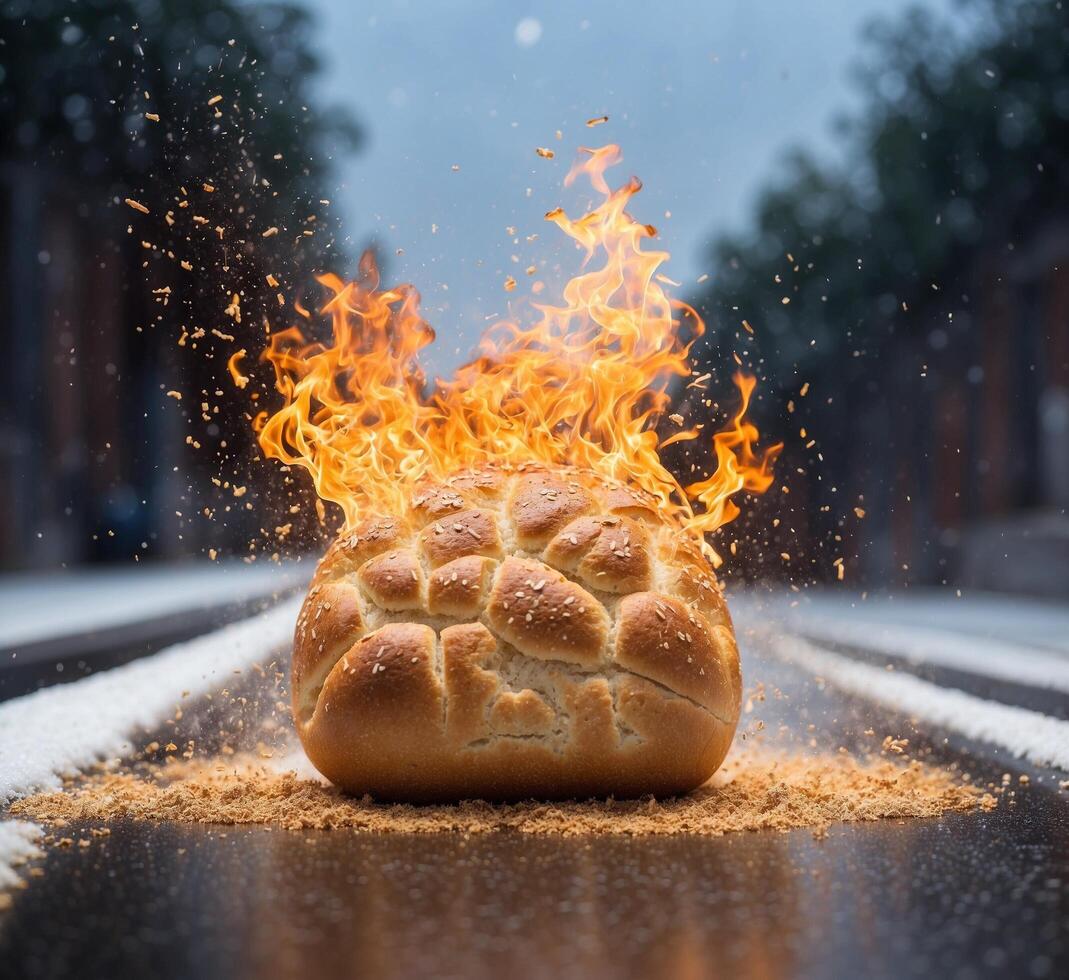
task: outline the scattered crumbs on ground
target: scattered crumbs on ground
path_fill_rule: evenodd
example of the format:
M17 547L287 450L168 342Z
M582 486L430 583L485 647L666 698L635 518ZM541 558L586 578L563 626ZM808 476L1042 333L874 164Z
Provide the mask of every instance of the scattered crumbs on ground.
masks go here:
M80 771L102 760L130 756L145 731L174 733L167 720L176 721L175 705L182 690L197 698L211 694L243 671L260 672L264 680L260 691L270 691L273 678L263 674L259 665L268 655L285 651L291 639L300 599L285 599L266 612L172 646L156 654L79 680L76 684L55 685L0 704L0 805L25 794L62 786L62 774Z
M384 833L484 833L507 831L539 835L720 835L739 831L811 829L819 840L834 823L935 816L990 806L982 790L965 782L960 775L913 759L905 763L884 758L861 760L845 755L807 755L760 748L739 750L709 783L688 796L668 799L501 804L477 801L431 806L374 803L370 798L351 798L321 781L271 769L251 757L212 759L166 770L145 764L119 773L98 773L70 783L61 791L30 796L11 805L12 813L47 823L125 819L217 824L266 824L290 830L333 829Z

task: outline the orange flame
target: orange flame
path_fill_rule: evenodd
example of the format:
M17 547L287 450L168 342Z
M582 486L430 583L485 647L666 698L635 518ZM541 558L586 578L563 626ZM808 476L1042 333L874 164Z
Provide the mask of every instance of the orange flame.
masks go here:
M243 348L236 351L227 361L227 367L232 380L236 387L243 389L248 385L249 378L241 373L240 363L246 355L247 351Z
M694 309L667 296L656 273L669 253L641 248L657 231L634 220L624 208L642 186L635 177L614 191L607 184L604 171L622 158L615 144L592 150L568 174L566 186L584 174L604 200L576 221L557 208L545 216L585 249L584 269L597 254L604 260L566 283L561 306L534 304L539 316L534 324L499 322L483 337L474 360L429 388L418 354L436 335L419 314L419 294L409 284L382 290L372 256L363 256L359 280L346 283L331 274L318 279L335 294L321 311L332 319L332 343L309 342L299 326L274 334L264 357L272 363L284 406L260 424L260 445L267 456L309 470L320 497L340 505L348 527L370 512L399 509L412 484L424 478L440 478L477 464L536 462L579 466L644 489L701 539L739 514L730 497L741 489L762 493L772 482L771 467L780 447L756 453L757 429L745 417L755 379L736 375L743 402L727 429L712 438L718 467L710 478L683 488L661 462L659 448L700 435L694 428L660 443L654 426L669 404L666 388L672 377L688 377L690 345L679 338L682 319L695 339L705 328Z

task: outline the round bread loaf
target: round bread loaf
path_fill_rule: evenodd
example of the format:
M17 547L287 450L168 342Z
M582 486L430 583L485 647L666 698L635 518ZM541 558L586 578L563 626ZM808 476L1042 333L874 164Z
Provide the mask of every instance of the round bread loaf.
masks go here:
M309 759L329 780L350 792L388 800L421 801L659 795L687 792L704 782L722 763L734 735L741 703L739 661L731 622L714 574L689 534L661 516L652 498L587 472L533 467L476 470L415 491L406 514L373 517L335 541L318 566L296 627L292 674L292 703L296 726Z

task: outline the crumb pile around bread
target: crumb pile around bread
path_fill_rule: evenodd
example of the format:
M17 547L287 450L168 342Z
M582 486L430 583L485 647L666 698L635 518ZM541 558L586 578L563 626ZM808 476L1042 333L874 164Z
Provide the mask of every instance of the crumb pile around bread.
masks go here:
M351 792L398 800L507 799L680 793L704 783L726 756L738 721L741 684L733 628L713 571L693 537L661 514L651 497L586 471L534 466L473 470L414 490L406 513L371 516L337 539L320 562L296 626L291 697L297 730L311 762L335 784Z
M227 825L264 824L292 830L342 830L373 833L477 835L502 831L538 835L718 835L747 831L786 831L809 827L815 837L826 837L829 825L843 822L936 817L945 813L994 810L1008 791L1007 784L974 785L960 772L917 759L810 754L788 746L771 745L755 748L752 742L736 748L716 775L696 792L672 799L590 800L548 805L531 801L508 804L473 801L434 806L381 803L342 794L318 780L303 778L254 756L237 756L158 768L99 772L55 792L44 792L16 802L12 812L56 828L50 843L69 847L79 825L99 821L158 820ZM105 832L92 826L92 835Z

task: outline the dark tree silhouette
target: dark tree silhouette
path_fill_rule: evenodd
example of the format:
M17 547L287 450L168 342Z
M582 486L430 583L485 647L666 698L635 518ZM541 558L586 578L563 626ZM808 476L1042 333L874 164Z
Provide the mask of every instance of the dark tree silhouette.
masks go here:
M360 135L348 108L324 109L312 88L319 67L310 46L312 25L304 9L289 3L241 3L224 0L6 0L0 6L0 268L5 277L0 308L6 349L14 351L1 380L9 458L0 496L12 520L0 523L0 552L10 564L189 552L190 546L238 544L259 531L259 522L247 508L213 506L212 522L190 520L205 508L201 493L221 467L241 468L253 453L248 423L249 397L226 384L226 356L245 346L253 362L263 343L264 317L278 318L280 292L289 304L318 269L345 268L329 203L332 154L354 150ZM187 395L180 405L164 396L173 387ZM123 203L129 198L148 209L147 215ZM51 534L30 535L43 525Z
M896 22L875 23L868 31L868 52L856 73L864 94L862 110L842 123L843 163L828 164L796 151L782 166L785 176L760 197L749 231L720 238L712 248L717 275L694 304L719 328L720 340L744 336L737 328L743 317L757 330L751 360L768 379L767 416L793 436L782 471L795 497L775 501L787 517L767 551L771 561L802 580L831 570L830 555L860 555L872 578L885 580L910 563L893 544L899 520L910 524L912 564L905 577L938 581L951 574L939 534L964 520L1043 503L1034 481L1039 464L1027 453L1035 399L1027 386L978 382L996 307L1008 299L991 291L1011 274L1009 265L1043 235L1063 240L1069 232L1069 21L1063 3L1037 0L966 0L951 20L916 9ZM1029 355L1037 391L1043 383L1034 366L1046 362L1057 376L1045 380L1065 385L1065 346L1056 339L1069 327L1049 303ZM989 458L999 453L993 426L983 424L983 399L1028 401L1021 410L1017 462ZM939 512L945 473L934 462L940 454L963 453L971 439L970 469L952 501ZM1041 263L1047 276L1040 290L1051 297L1065 288L1056 258ZM1009 468L1008 486L997 493L985 490L993 466ZM793 554L789 564L780 564L780 550ZM867 526L853 512L867 511Z

